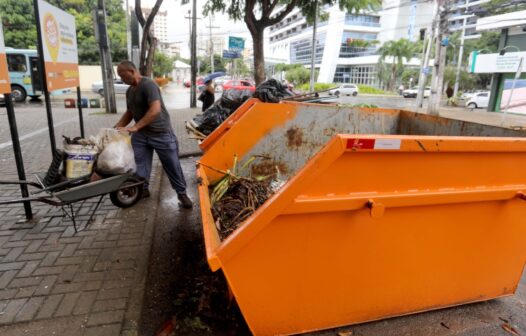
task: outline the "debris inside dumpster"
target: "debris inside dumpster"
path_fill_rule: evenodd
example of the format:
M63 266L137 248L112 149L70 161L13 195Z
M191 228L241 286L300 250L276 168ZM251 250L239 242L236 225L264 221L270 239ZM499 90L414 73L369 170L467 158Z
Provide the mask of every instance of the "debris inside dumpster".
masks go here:
M194 137L201 140L213 131L236 110L240 106L248 99L252 97L252 92L248 90L237 90L231 89L224 91L220 99L217 101L202 114L198 115L192 120L185 123L188 132L194 135Z
M237 170L237 157L235 155L233 169L225 172L223 177L210 188L210 198L212 209L212 214L218 230L222 239L224 239L239 227L242 222L249 217L273 194L285 183L280 180L280 172L278 166L275 167L275 172L267 175L254 175L252 174L248 177L242 177L243 172L247 170L250 172L252 163L260 157L252 156Z
M281 102L280 101L285 98L294 96L294 93L287 88L287 87L280 83L275 79L271 78L258 86L255 91L254 97L259 99L264 102L275 103Z

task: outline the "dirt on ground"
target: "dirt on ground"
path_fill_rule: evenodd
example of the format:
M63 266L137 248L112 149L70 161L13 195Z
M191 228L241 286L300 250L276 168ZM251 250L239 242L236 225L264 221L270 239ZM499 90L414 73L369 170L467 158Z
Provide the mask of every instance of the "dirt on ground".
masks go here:
M235 301L230 297L225 279L220 271L212 273L207 265L199 210L198 197L195 191L195 181L193 181L195 166L192 160L183 161L183 169L189 185L189 195L195 203L192 210L184 210L178 206L177 197L171 189L167 180L163 179L153 245L150 258L150 263L139 330L140 336L160 335L164 336L173 335L251 335Z

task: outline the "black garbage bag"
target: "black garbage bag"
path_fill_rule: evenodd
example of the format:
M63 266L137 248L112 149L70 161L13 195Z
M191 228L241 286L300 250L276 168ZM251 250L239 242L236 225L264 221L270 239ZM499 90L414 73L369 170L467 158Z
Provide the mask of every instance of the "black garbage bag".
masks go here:
M229 109L224 108L217 102L204 112L204 113L197 116L193 119L197 130L206 135L210 134L213 131L225 120L226 120L231 113Z
M248 99L252 97L253 93L249 90L244 90L230 89L224 91L222 95L220 100L221 106L225 108L230 109L232 113Z
M277 103L283 98L288 97L294 95L289 89L274 79L269 79L258 86L255 91L254 97L259 99L264 102Z

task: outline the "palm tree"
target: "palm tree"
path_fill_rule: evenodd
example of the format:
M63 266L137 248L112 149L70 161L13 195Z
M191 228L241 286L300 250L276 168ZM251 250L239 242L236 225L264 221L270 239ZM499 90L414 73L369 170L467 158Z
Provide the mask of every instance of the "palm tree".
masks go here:
M390 91L394 91L394 87L396 82L396 75L399 70L403 68L403 61L404 57L408 62L412 58L415 52L415 44L407 39L402 38L396 41L389 41L384 44L379 50L380 54L380 61L382 62L388 57L392 57L391 64L391 75L389 87Z

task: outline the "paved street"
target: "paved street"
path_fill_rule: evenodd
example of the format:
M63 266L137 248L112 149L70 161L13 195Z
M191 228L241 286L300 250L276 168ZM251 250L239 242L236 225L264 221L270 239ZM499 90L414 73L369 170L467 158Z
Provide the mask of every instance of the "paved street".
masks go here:
M153 173L152 197L129 209L118 209L107 198L97 212L93 223L84 231L75 234L70 221L62 218L60 209L44 204L32 203L35 220L29 223L25 223L23 208L17 205L0 206L0 335L137 335L138 321L141 309L149 257L154 229L159 187L162 175L157 161ZM44 105L36 103L16 104L16 114L26 172L30 180L33 173L47 170L51 157ZM6 113L3 108L0 112L0 171L3 179L17 179ZM74 136L80 135L77 109L64 109L61 101L54 100L53 109L57 145L61 148L61 135ZM104 114L97 110L84 109L86 135L96 134L99 128L112 127L123 111L122 98L119 98L119 115ZM183 134L182 121L195 115L195 110L181 110L172 110L172 120L178 134ZM4 200L19 197L19 190L17 186L2 187L0 199ZM183 141L180 147L181 155L199 151L195 141ZM95 200L88 200L81 205L79 219L86 221L87 215L95 205ZM176 206L173 211L182 211Z
M210 276L205 264L198 203L190 212L181 209L156 160L152 183L152 196L129 209L118 209L107 199L96 213L95 220L85 231L75 234L70 221L62 218L60 209L49 205L32 203L35 221L26 224L22 205L0 206L0 335L152 335L170 317L179 314L182 287L189 284L200 290L204 276ZM503 328L504 324L512 326L521 334L526 334L526 276L523 275L517 294L511 297L321 332L312 335L336 335L347 332L358 335L509 335ZM16 115L27 175L46 170L50 161L49 140L44 106L38 103L16 105ZM179 141L191 197L197 199L193 170L199 149L194 140L187 138L183 123L201 110L187 108L189 98L188 89L166 87L164 94ZM5 109L0 108L0 173L3 179L17 179ZM61 99L55 98L53 105L57 142L60 148L62 134L76 137L79 133L77 109L64 109ZM95 134L100 128L112 126L124 110L123 101L119 96L119 113L115 115L104 114L99 110L85 109L86 135ZM493 124L502 123L502 115L462 109L443 109L440 115ZM361 102L372 101L382 106L395 107L409 100L360 96L356 100ZM0 200L19 197L19 187L4 187L0 192ZM230 325L222 330L195 329L192 335L228 335ZM526 125L526 116L508 115L505 125ZM96 205L90 200L81 205L80 218L86 220L88 212ZM247 330L240 327L238 334L246 334Z

